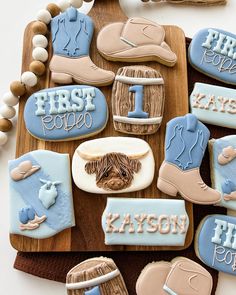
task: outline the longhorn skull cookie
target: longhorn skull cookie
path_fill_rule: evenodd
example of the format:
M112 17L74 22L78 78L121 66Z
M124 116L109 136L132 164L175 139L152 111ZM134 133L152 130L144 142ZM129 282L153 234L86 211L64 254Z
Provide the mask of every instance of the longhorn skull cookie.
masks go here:
M108 137L106 138L96 139L82 143L76 150L73 158L72 169L73 178L76 185L81 189L88 192L101 194L106 193L120 193L131 192L144 189L150 185L154 176L154 169L155 165L152 151L148 143L141 139L125 137Z
M62 231L75 225L73 205L73 200L71 188L70 168L69 155L65 154L61 154L45 150L37 150L26 154L15 160L9 161L10 186L11 220L10 233L22 235L32 238L42 239L51 237Z
M167 66L173 67L177 61L177 57L176 55L165 41L165 29L160 25L144 18L134 17L129 19L126 23L119 22L110 24L104 27L100 32L97 39L97 46L98 50L104 58L114 61L131 62L135 62L156 61Z
M88 16L80 12L75 7L70 7L64 12L52 19L51 25L53 49L54 53L50 65L50 69L52 73L52 79L55 83L64 84L72 84L73 80L75 83L97 86L103 86L111 84L114 79L114 73L97 67L91 60L89 56L89 52L94 30L94 25L92 19Z

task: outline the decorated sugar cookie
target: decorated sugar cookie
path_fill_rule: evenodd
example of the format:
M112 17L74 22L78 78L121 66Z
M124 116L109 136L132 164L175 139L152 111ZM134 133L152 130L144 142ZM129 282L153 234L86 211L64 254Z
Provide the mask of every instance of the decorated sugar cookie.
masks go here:
M112 61L133 62L156 61L167 66L174 66L177 61L176 55L165 41L165 29L160 25L152 21L139 17L134 17L129 19L126 23L119 22L110 24L104 27L100 32L97 39L97 47L102 56L107 59Z
M206 28L207 29L200 30L194 37L190 45L189 50L189 58L191 65L201 72L213 78L221 81L225 83L236 85L236 35L229 32L224 31L220 29Z
M27 100L24 111L24 118L27 130L35 137L47 141L63 141L79 139L95 135L103 130L107 124L108 116L108 108L106 99L101 91L97 88L89 86L83 86L66 86L42 90L34 94Z
M184 200L144 199L117 198L108 198L106 207L102 217L102 226L105 236L105 245L126 245L159 246L184 246L189 224L189 219L185 208L185 204Z
M155 133L161 125L164 108L165 97L164 86L164 81L160 73L153 69L145 66L130 66L128 67L124 67L119 70L115 78L115 81L113 86L112 99L113 121L115 130L126 133L142 135Z
M52 73L52 79L55 83L64 84L72 84L73 80L76 83L89 85L100 86L108 85L112 83L114 79L114 72L106 71L97 67L91 60L89 56L89 52L94 30L94 25L92 19L88 16L79 12L75 7L70 7L64 12L52 19L51 24L53 51L53 56L49 66Z
M88 192L98 194L106 194L131 192L141 190L149 186L153 180L155 163L152 151L148 143L141 139L125 137L108 137L84 142L76 150L73 158L72 169L73 178L76 185L81 189Z
M218 190L221 194L221 200L218 205L225 207L229 209L236 210L236 183L235 179L236 159L236 135L227 136L222 138L217 139L213 139L209 141L209 145L211 168L211 178L213 187Z
M142 271L137 281L136 285L136 289L137 295L151 295L155 294L164 295L175 295L173 294L184 295L186 294L191 295L210 295L212 290L213 282L212 278L209 272L205 269L199 264L189 259L182 257L178 257L170 262L161 261L148 264Z
M165 159L159 171L158 183L157 186L163 192L172 196L176 196L178 192L185 199L191 202L205 205L218 203L221 199L221 195L218 191L214 190L206 185L201 178L199 170L208 142L210 134L208 128L197 119L197 117L192 114L188 114L182 117L177 117L168 122L167 125L165 143Z
M236 218L234 217L223 215L210 215L203 219L197 230L197 233L195 239L195 250L196 254L199 258L204 263L210 267L220 272L224 272L232 275L236 275L236 236L235 232L236 228Z
M124 295L128 295L125 283L121 274L119 270L113 260L108 258L101 257L89 259L79 264L69 271L67 275L66 281L67 295L105 295L109 294Z
M71 190L70 163L68 154L60 154L49 151L41 150L37 150L24 155L17 159L9 162L10 190L11 212L11 222L10 233L22 235L33 238L41 239L51 237L65 229L75 226L72 191Z
M217 86L201 83L195 83L193 91L190 97L190 102L191 110L192 114L196 115L198 119L202 122L224 127L232 128L236 129L235 117L236 113L236 90L228 88Z

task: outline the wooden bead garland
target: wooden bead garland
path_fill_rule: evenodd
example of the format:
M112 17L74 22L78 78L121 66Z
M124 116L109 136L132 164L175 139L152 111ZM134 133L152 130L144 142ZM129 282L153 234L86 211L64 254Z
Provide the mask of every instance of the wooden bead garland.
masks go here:
M26 89L24 84L23 84L19 81L15 81L11 83L10 88L10 89L13 94L14 95L19 97L24 95L26 93Z
M59 6L53 3L51 3L47 5L47 9L50 13L52 17L54 17L60 14L61 10L60 10Z
M58 5L53 3L48 4L46 9L40 10L37 14L37 20L32 25L32 30L35 35L33 38L32 43L34 48L32 54L34 60L29 67L29 71L22 73L21 77L21 81L13 81L10 85L10 92L8 92L3 96L3 100L4 104L0 109L0 115L4 118L0 118L0 146L4 145L8 139L6 132L9 132L12 128L12 123L10 120L15 116L16 112L14 106L18 104L21 96L25 95L26 91L26 87L33 87L37 84L38 80L38 76L42 76L46 72L46 68L44 64L48 59L48 53L46 49L48 45L48 40L46 36L48 29L47 25L51 22L52 18L60 14L60 12L64 12L68 8L72 6L76 8L80 8L83 4L83 0L60 0ZM85 0L85 2L90 2L93 0Z
M12 122L8 119L4 118L0 119L0 131L3 132L8 132L12 129L13 125Z
M46 35L48 30L47 27L48 26L44 23L40 21L36 21L32 26L32 31L33 29L34 34L39 34Z
M30 64L29 69L30 71L34 73L38 76L42 76L45 72L46 71L46 67L45 67L44 63L43 63L39 61L34 61Z

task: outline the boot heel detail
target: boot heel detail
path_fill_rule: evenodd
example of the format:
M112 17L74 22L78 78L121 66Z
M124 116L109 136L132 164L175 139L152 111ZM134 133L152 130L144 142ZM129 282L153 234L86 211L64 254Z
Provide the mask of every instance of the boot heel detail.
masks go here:
M164 193L169 195L172 196L176 196L178 191L176 188L176 187L162 179L163 178L158 178L158 182L157 185L158 189Z
M52 72L51 78L53 82L57 83L58 84L72 84L73 82L73 77L68 74L60 73Z

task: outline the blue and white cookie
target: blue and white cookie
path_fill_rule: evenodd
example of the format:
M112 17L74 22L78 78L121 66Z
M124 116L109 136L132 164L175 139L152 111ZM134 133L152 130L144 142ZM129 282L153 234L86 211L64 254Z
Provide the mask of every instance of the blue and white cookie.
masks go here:
M217 80L221 81L225 83L236 85L236 35L229 32L224 31L220 29L206 28L201 30L194 36L189 48L189 60L192 66L201 72Z
M41 239L51 237L62 231L75 225L72 190L71 187L70 162L68 154L61 154L44 150L38 150L26 154L15 160L9 161L9 179L11 218L10 233L22 235L33 238Z
M99 89L94 87L77 85L78 86L66 86L42 90L32 95L27 101L24 112L24 118L27 130L33 136L41 140L50 141L66 141L84 138L96 135L105 128L108 120L108 108L105 96L103 94Z

